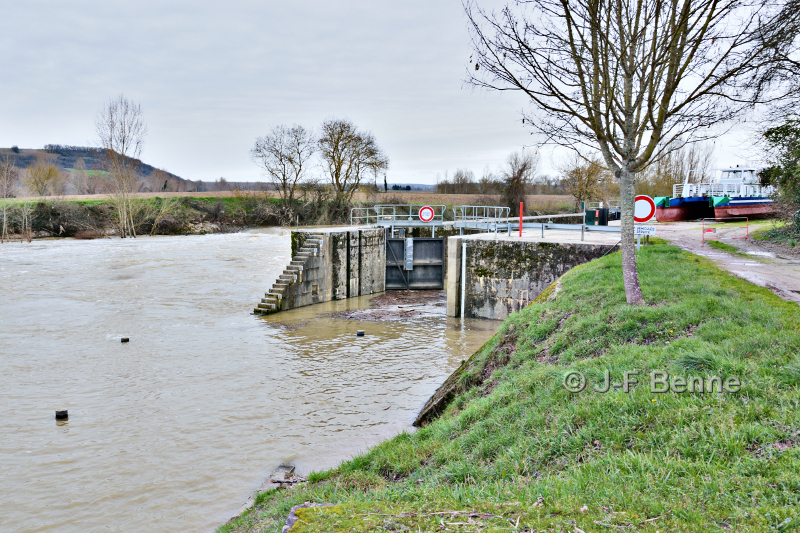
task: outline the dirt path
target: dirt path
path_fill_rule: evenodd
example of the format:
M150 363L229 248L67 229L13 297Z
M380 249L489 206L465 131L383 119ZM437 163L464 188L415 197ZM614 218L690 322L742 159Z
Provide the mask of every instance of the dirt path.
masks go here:
M702 243L702 224L697 222L658 223L657 235L688 251L710 259L733 274L752 283L768 288L784 299L800 304L800 258L791 256L781 251L771 251L769 245L759 245L758 241L744 239L746 232L745 228L733 228L725 224L718 224L717 233L708 235L713 238L721 238L721 242L735 246L743 255L737 255L712 248Z

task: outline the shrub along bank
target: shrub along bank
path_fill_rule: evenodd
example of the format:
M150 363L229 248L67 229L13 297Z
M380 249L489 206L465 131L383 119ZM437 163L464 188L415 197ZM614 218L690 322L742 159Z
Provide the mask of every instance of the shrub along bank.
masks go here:
M379 196L375 200L345 204L336 203L326 194L310 195L289 205L282 203L280 199L256 192L243 191L239 194L218 197L134 198L131 214L137 235L148 234L172 235L238 231L246 227L349 224L351 207L370 207L376 204L404 204L414 199L399 198L395 195ZM26 200L0 199L0 226L6 221L8 233L16 236L97 238L116 234L117 210L113 199ZM533 206L543 207L545 213L553 214L570 211L570 204L537 204L534 197ZM453 220L453 204L446 204L445 220ZM452 198L453 203L465 200L457 195ZM492 198L477 199L492 202ZM6 216L1 212L5 206Z
M800 529L800 394L800 313L796 304L781 300L771 292L728 275L706 260L668 245L642 247L638 269L647 306L631 307L625 303L619 253L576 267L561 278L560 288L506 319L495 336L461 368L456 394L441 416L415 432L404 433L333 469L310 475L310 482L297 488L260 493L253 508L218 532L280 531L292 506L306 502L333 503L328 507L300 509L292 533L339 531L783 531ZM651 371L666 371L671 377L736 378L742 382L738 392L651 392ZM638 370L639 387L598 392L593 389L604 381L606 369L615 383L623 381L623 372ZM582 393L567 392L563 378L570 371L581 372L589 384Z
M291 206L284 206L279 199L253 193L227 197L138 198L133 200L132 216L137 234L150 234L171 235L237 231L247 227L304 224L308 225L340 223L349 222L349 209L336 208L329 200L298 202ZM18 235L25 232L25 228L29 228L33 237L65 237L94 238L115 234L117 215L115 200L62 200L22 201L12 199L6 200L8 233ZM0 211L0 225L3 218Z

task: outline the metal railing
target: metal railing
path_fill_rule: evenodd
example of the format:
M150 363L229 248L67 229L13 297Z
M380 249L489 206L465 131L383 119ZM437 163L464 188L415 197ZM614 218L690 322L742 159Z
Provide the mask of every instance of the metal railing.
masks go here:
M377 222L377 214L373 207L357 207L351 208L350 219L351 225L369 225Z
M704 183L699 184L677 184L673 185L673 198L692 197L722 197L724 196L733 197L770 196L774 191L774 187L755 184L719 183Z
M499 227L505 229L508 223L510 211L509 207L491 206L463 205L453 207L454 217L454 227L460 228L462 235L464 229L476 229L497 232Z
M453 225L463 234L465 229L473 229L496 233L504 229L509 237L514 229L537 229L541 231L541 237L544 238L545 230L576 231L581 231L581 241L586 231L620 233L620 226L586 226L585 221L585 212L568 214L524 216L520 225L520 217L507 217L510 212L509 208L490 206L455 206L454 210L455 218ZM576 218L581 222L572 224L553 222L553 220L562 218Z
M581 231L581 240L583 241L585 232L621 233L621 226L604 226L586 225L585 220L585 212L579 213L556 215L544 215L523 217L521 226L519 223L519 218L509 219L508 228L508 234L510 237L512 229L519 227L521 233L523 229L540 229L542 239L545 235L545 230L572 231ZM579 217L582 223L576 224L553 223L552 218L566 218L569 217ZM542 220L542 222L524 222L527 220ZM517 221L515 226L514 220ZM545 219L549 221L544 222Z
M468 205L454 206L454 222L444 222L445 205L429 205L434 211L434 218L427 223L419 219L419 210L426 206L413 204L399 205L380 204L373 207L351 208L351 225L369 224L385 227L391 227L394 233L394 227L436 227L453 225L463 235L465 229L492 232L506 231L509 236L514 229L539 229L543 239L545 230L580 231L582 241L585 232L601 232L620 233L620 226L587 226L585 222L585 212L567 214L524 216L520 222L520 217L509 217L510 211L509 207ZM576 218L581 222L573 224L553 222L553 219Z
M362 207L352 208L350 216L351 225L368 225L373 224L386 227L403 226L441 226L444 222L445 205L426 205L433 210L433 219L427 222L420 219L419 214L420 209L427 206L422 204L380 204L372 207Z
M730 221L745 221L745 227L746 231L745 236L733 236L729 239L740 239L749 240L749 217L726 217L722 218L702 218L702 245L703 247L706 241L717 240L722 240L722 236L715 238L710 236L717 233L718 226L714 227L706 227L706 220L713 221L716 223Z
M621 203L618 199L606 202L584 202L584 210L594 210L602 208L607 208L613 210L617 210L621 209ZM602 206L599 204L603 204Z

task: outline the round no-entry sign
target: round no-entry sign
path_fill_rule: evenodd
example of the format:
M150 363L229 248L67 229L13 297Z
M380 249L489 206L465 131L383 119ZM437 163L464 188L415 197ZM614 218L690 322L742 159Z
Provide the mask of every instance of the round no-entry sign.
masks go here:
M656 209L655 203L652 198L646 195L638 195L635 197L634 214L634 220L639 223L646 222L650 220L655 215Z
M419 211L419 217L421 221L425 222L429 222L433 220L434 216L434 211L432 207L428 206L423 206Z

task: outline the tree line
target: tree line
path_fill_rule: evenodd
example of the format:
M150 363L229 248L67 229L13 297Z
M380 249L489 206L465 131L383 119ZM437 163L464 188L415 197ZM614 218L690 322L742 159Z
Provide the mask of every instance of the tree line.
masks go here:
M300 125L279 125L274 127L265 135L257 138L251 151L251 157L260 168L264 176L279 193L285 219L291 219L299 208L298 197L313 197L315 202L328 202L329 219L342 219L350 207L354 193L365 186L376 189L378 177L382 176L386 188L386 172L389 166L389 158L381 148L371 132L358 129L354 123L346 119L330 119L323 122L317 131Z

